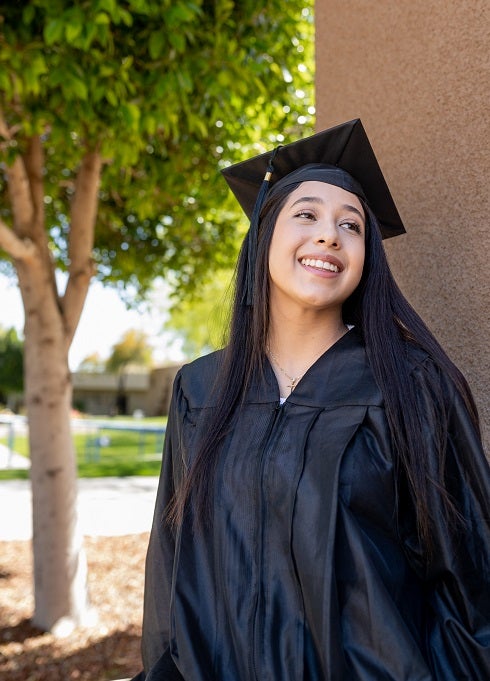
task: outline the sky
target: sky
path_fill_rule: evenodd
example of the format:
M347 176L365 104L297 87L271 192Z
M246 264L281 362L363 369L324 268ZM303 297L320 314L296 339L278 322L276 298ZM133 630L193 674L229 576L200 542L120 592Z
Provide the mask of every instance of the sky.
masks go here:
M161 296L161 300L144 313L127 309L114 290L104 287L97 282L93 282L90 287L84 308L69 354L69 367L74 372L84 358L97 352L103 360L110 355L113 345L120 341L125 332L130 329L142 330L148 335L150 344L153 348L153 356L156 364L171 360L181 360L180 343L170 341L169 335L162 331L166 316L162 298L166 297L162 290L156 290L155 297ZM21 334L23 331L24 317L22 301L17 285L0 274L0 327L5 329L15 327Z

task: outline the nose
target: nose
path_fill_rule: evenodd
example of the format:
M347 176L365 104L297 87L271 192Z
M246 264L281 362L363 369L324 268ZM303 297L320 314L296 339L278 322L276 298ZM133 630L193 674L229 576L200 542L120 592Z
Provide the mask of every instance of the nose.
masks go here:
M340 242L338 237L338 233L335 225L330 223L324 220L319 226L318 231L315 236L315 243L318 244L325 245L328 247L336 249L340 247Z

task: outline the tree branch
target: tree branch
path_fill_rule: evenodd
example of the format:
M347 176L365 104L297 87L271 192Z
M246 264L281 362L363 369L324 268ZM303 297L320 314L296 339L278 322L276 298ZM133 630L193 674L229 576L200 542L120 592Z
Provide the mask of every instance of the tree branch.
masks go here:
M70 343L77 327L86 297L90 281L94 271L92 255L98 200L98 191L102 165L102 161L98 151L91 151L84 156L75 183L75 192L71 207L71 222L68 248L69 264L69 276L64 296L61 302L65 320L65 330Z
M34 209L30 193L29 182L24 163L22 158L19 154L16 158L12 166L8 167L6 172L8 187L14 222L14 231L20 237L32 237L32 230L34 214Z
M30 194L34 213L33 218L33 231L42 244L45 240L44 227L44 197L43 176L44 156L40 136L37 135L30 138L26 154L24 156L24 162L30 189Z
M85 268L87 258L91 256L94 240L94 231L97 213L98 195L102 161L98 151L91 151L85 155L80 166L75 183L75 191L71 207L71 222L68 252L72 270L76 272L80 267Z
M2 109L0 107L0 136L4 138L5 140L9 141L12 139L12 135L6 123L6 121L4 117Z
M0 218L0 246L12 259L19 261L26 262L33 258L36 253L36 248L33 242L28 238L19 238L11 228L9 228Z
M14 222L14 231L20 237L28 237L32 236L31 232L34 214L34 208L30 192L29 180L22 157L18 155L11 166L6 166L6 175ZM0 111L0 135L10 142L13 137L12 133L8 126L1 110Z

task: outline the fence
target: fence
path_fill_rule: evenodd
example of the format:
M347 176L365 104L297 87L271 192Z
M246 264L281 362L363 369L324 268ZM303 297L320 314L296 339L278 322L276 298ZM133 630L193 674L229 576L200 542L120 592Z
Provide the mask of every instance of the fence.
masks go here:
M137 449L136 453L139 458L143 459L147 453L150 446L150 456L155 455L160 456L163 446L163 441L165 433L165 428L161 426L155 426L126 422L106 422L77 419L72 422L74 433L85 433L85 440L84 457L86 462L100 462L101 450L110 445L110 433L133 433L138 435Z
M72 420L72 429L74 436L86 436L82 440L77 437L78 461L83 460L87 463L96 463L100 461L103 450L111 445L112 436L116 433L137 435L137 441L131 444L131 450L136 457L141 460L147 457L158 459L161 455L165 431L164 426L139 423L137 419L131 422L107 421L77 418ZM0 439L5 439L4 454L2 463L4 468L19 468L18 462L26 457L20 457L15 450L16 437L25 437L29 431L26 417L6 415L8 416L0 416Z
M2 468L26 468L29 464L25 457L20 457L15 451L15 440L16 434L25 434L27 430L27 422L25 417L12 415L5 416L1 414L0 419L0 438L5 438L7 445L0 445L0 464Z

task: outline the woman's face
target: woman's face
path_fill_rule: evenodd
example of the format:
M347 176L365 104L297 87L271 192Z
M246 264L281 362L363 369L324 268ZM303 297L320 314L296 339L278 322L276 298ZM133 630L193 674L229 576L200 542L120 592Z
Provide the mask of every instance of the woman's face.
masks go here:
M343 304L359 284L363 269L365 254L365 221L364 210L357 196L336 186L317 181L308 181L303 183L290 194L277 219L269 251L270 297L271 310L277 305L286 305L290 313L294 304L303 310L334 311L341 317Z

